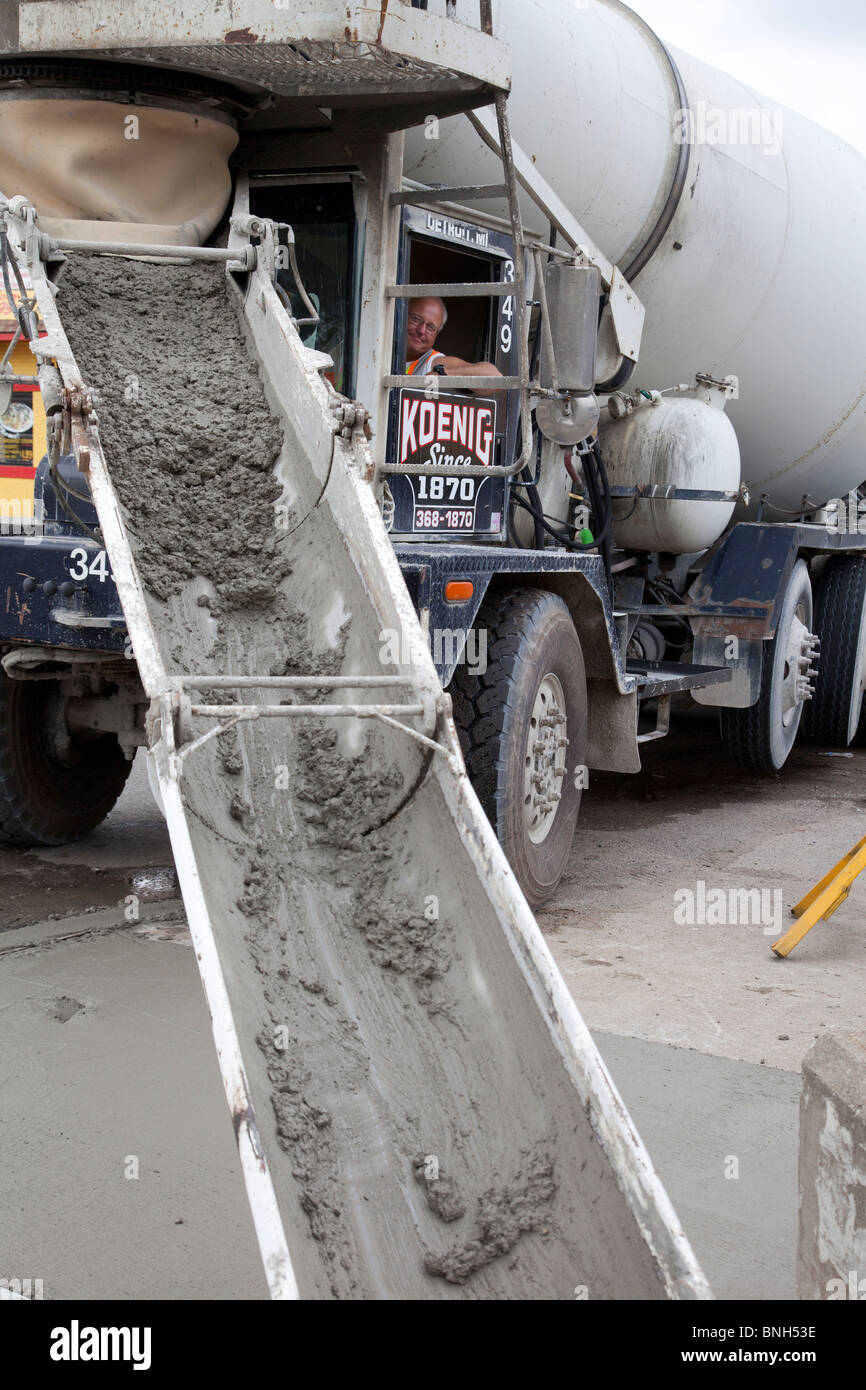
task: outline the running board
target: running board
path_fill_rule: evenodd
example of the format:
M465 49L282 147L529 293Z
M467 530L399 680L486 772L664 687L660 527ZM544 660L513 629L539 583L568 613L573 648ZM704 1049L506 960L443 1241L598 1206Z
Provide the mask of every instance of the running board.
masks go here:
M727 667L723 668L695 665L678 662L629 659L626 663L626 673L636 677L638 698L643 700L707 686L728 683L732 678L734 669Z

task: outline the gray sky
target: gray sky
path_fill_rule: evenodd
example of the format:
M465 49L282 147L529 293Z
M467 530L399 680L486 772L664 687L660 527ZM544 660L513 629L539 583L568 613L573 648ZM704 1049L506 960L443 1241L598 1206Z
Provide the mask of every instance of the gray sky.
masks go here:
M866 154L866 2L862 0L625 0L666 41L731 74L785 106L790 106L836 133Z

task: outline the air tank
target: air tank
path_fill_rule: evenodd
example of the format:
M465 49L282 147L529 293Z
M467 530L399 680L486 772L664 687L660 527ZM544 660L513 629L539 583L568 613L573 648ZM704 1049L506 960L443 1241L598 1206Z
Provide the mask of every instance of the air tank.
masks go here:
M613 419L606 409L602 414L599 427L601 451L611 483L629 488L643 485L736 493L740 482L740 458L736 433L724 410L724 393L699 388L639 405L623 418ZM622 548L677 554L696 553L710 547L726 529L734 510L734 500L678 500L629 498L613 501L614 537Z
M740 378L740 398L727 409L738 438L753 511L766 494L765 516L779 519L845 494L866 478L866 242L866 160L842 140L740 83L660 41L640 18L617 0L493 0L495 32L513 46L513 90L509 103L512 135L591 236L634 285L647 310L641 356L628 387L663 388L693 380L696 372ZM463 117L407 135L406 174L427 183L496 182L498 165ZM544 219L527 197L522 200L527 224L546 235ZM430 9L444 8L444 0L430 0Z

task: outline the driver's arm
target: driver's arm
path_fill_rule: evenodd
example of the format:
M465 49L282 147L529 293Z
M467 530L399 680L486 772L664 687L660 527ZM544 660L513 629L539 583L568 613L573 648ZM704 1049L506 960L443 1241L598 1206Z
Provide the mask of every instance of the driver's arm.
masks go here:
M471 363L457 357L445 356L443 361L447 375L500 377L502 373L493 364L486 361Z

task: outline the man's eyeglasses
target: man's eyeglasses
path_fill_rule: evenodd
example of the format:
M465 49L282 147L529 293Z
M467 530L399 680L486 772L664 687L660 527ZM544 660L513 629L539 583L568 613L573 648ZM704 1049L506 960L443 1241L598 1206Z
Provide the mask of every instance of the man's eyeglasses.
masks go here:
M423 332L428 335L436 335L440 330L440 325L431 321L426 321L417 314L410 314L408 317L408 323L419 333Z

